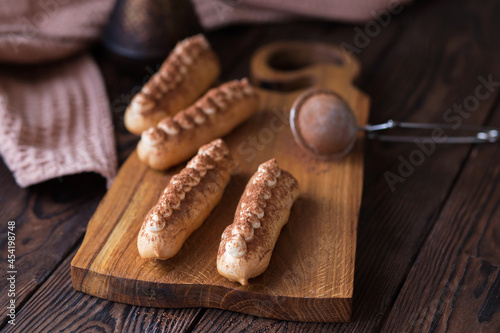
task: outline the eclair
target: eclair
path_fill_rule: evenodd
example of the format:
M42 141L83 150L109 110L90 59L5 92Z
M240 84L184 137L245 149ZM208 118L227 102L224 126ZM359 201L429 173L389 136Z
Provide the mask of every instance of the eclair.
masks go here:
M267 268L276 242L283 226L287 223L292 205L299 195L299 186L297 180L288 172L281 169L274 158L258 166L258 170L249 181L237 207L233 223L226 227L222 235L217 257L217 269L220 274L230 280L238 282L242 285L248 285L248 279L261 275Z
M220 200L233 172L236 165L230 154L227 146L220 138L206 145L202 146L194 157L179 174L173 176L158 201L150 210L144 220L138 236L137 245L140 256L145 259L169 259L177 254L185 241L196 229L200 227Z
M155 125L166 116L171 116L190 105L212 85L220 73L220 65L218 57L212 50L209 44L203 35L199 34L179 42L159 69L134 97L126 110L124 119L126 128L132 133L139 135L144 131Z
M154 169L164 170L185 160L192 156L200 146L216 138L221 137L229 133L238 125L246 120L258 111L258 96L246 78L239 80L230 81L210 90L193 105L182 111L173 117L167 117L163 119L155 126L144 132L138 144L137 151L140 159Z

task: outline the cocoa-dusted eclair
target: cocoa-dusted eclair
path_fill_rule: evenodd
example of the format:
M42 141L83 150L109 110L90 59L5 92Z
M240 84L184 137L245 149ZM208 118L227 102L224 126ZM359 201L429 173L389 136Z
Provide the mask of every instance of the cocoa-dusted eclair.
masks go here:
M246 78L239 80L230 81L210 90L193 105L182 111L173 117L167 117L161 120L157 125L144 132L138 144L137 151L140 159L154 169L164 170L185 160L192 156L200 146L218 137L224 136L241 123L258 111L258 96Z
M201 225L220 200L226 186L235 167L235 162L232 158L226 145L221 139L217 139L199 149L198 153L179 174L173 176L155 206L153 206L147 215L139 232L137 245L140 256L145 259L169 259L178 253L186 239Z
M190 105L213 84L220 72L220 65L218 57L211 49L209 44L203 35L199 34L179 42L159 69L135 96L132 100L125 113L125 126L130 132L139 135L144 131L157 124L162 118L173 115Z
M239 202L235 215L233 223L224 230L218 252L217 259L217 269L219 273L231 281L236 281L243 285L248 285L248 279L262 274L268 267L272 253L282 227L287 223L291 208L299 193L298 181L288 172L280 169L275 159L271 159L259 166L258 170L249 181Z

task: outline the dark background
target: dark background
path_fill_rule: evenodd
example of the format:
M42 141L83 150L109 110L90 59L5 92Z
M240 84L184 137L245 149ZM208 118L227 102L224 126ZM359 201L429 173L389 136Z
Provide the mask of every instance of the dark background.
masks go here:
M74 291L71 286L70 263L84 236L86 225L106 191L104 179L94 174L83 174L56 179L21 190L5 165L0 161L0 210L2 235L7 235L7 220L16 220L17 312L16 326L8 325L4 314L0 320L0 325L6 332L93 331L107 332L116 330L184 332L204 332L209 330L274 332L339 331L499 332L500 328L500 216L499 209L500 149L499 145L464 145L440 146L391 190L385 178L388 171L397 175L401 160L407 160L418 147L414 144L392 144L366 141L364 190L358 232L355 279L353 321L345 324L283 322L214 309L166 309L144 308L106 301ZM276 40L314 40L354 46L363 66L357 85L372 98L370 122L377 123L392 119L425 122L442 122L446 110L470 101L480 83L479 77L500 81L500 1L419 1L390 18L390 23L372 35L364 46L359 48L359 31L365 32L366 24L351 25L319 21L305 21L274 25L232 27L208 33L207 37L222 60L222 81L248 75L250 56L260 46ZM128 133L123 126L123 113L131 98L157 68L145 69L140 76L127 74L97 46L94 51L104 76L113 113L120 164L134 150L138 138ZM465 124L500 126L499 87L493 87L491 95L461 117ZM2 270L0 282L2 310L7 306L7 281ZM6 236L1 236L1 261L7 263Z

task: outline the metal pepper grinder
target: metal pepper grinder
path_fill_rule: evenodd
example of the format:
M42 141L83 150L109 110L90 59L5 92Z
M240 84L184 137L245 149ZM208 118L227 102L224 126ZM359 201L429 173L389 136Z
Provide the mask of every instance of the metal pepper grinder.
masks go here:
M177 41L194 34L201 30L190 1L168 0L117 0L109 21L103 33L103 42L107 50L112 54L117 56L123 60L130 60L135 63L148 64L158 63L164 60Z

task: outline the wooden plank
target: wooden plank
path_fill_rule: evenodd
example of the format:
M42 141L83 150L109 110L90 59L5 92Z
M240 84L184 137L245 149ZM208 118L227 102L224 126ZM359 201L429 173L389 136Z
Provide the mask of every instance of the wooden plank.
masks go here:
M70 251L85 231L86 220L91 216L100 199L105 188L105 181L99 176L90 174L68 177L62 181L54 180L26 189L20 189L15 183L6 167L2 164L0 174L9 177L2 183L3 195L10 197L4 199L0 209L1 222L0 256L3 262L7 264L7 221L12 220L16 222L14 233L16 234L15 249L16 290L15 294L16 308L20 308L37 288L44 282L51 273ZM7 292L7 269L0 272L0 289L4 291L0 296L1 311L2 317L0 327L6 322L6 307L10 299Z
M284 321L274 319L257 317L248 315L221 310L213 309L207 309L198 323L194 328L192 332L273 332L277 331L283 325ZM306 325L310 327L314 325L322 326L325 323L308 323Z
M242 327L238 322L251 323L257 327L269 327L261 331L311 331L378 331L388 310L392 308L393 302L398 293L425 238L432 227L469 151L471 146L453 146L437 147L435 152L402 183L398 184L393 194L383 176L386 170L398 174L399 156L406 158L417 146L401 144L383 144L367 141L365 185L358 231L353 322L349 324L316 324L280 322L279 326L268 320L247 316L234 318L232 313L226 311L208 310L194 330L199 331L221 328L229 330L233 327ZM471 1L458 4L449 2L429 3L417 3L399 17L394 17L387 30L399 29L397 40L391 40L393 47L386 50L380 60L364 70L360 87L372 97L371 123L385 121L389 118L433 122L442 122L444 112L455 103L462 103L465 97L473 95L478 84L477 76L481 74L487 76L492 68L499 68L495 57L497 44L493 35L481 40L482 44L477 43L477 31L487 31L498 24L486 13L494 12L493 1L478 5ZM479 105L463 123L479 124L483 122L494 102L494 95ZM373 61L369 48L385 35L385 29L360 55L362 63ZM465 21L474 23L474 30L471 25L463 27ZM443 17L447 17L446 25L442 25Z
M77 292L72 288L70 274L70 262L76 252L72 252L67 258L36 292L22 309L18 311L16 325L5 325L3 332L80 332L84 331L115 332L119 331L128 332L186 332L190 327L191 322L196 319L202 309L181 309L169 310L154 308L145 308L107 301Z
M499 145L478 145L473 149L464 169L433 229L426 241L384 325L384 330L390 331L402 327L408 332L497 332L500 325L500 252L500 168L498 163ZM494 118L490 125L500 127L500 107L494 110ZM500 78L500 72L495 76Z

